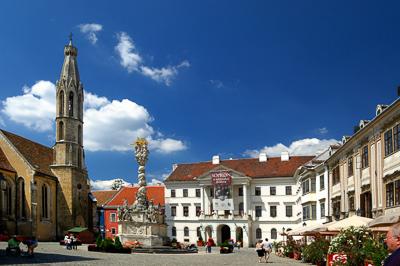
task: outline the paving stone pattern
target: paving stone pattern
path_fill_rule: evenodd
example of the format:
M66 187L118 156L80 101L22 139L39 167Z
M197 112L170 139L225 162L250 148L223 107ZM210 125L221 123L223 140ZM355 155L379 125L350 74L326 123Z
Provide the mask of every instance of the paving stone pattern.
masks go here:
M57 243L51 242L40 242L38 248L35 249L35 258L21 257L7 257L5 254L6 242L0 242L0 265L94 265L98 266L103 265L111 266L122 265L166 265L170 266L179 265L202 265L206 266L221 265L241 265L245 266L254 265L273 265L277 266L294 265L308 265L288 258L282 258L272 255L268 263L259 263L254 249L242 249L238 252L231 254L219 254L217 248L214 248L211 254L207 254L204 249L201 249L198 254L184 254L180 255L160 254L118 254L95 252L89 252L86 245L78 247L78 250L67 250L62 246ZM27 246L21 245L25 251Z

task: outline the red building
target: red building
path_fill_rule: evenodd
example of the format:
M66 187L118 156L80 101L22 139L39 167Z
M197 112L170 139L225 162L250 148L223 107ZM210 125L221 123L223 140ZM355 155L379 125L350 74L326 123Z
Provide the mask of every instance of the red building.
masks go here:
M105 238L114 238L118 233L118 219L117 208L123 205L125 200L127 200L128 204L131 205L133 204L136 198L138 187L122 187L104 206L104 216ZM155 186L147 186L147 199L154 202L152 204L164 206L165 204L164 189L166 188L162 185Z

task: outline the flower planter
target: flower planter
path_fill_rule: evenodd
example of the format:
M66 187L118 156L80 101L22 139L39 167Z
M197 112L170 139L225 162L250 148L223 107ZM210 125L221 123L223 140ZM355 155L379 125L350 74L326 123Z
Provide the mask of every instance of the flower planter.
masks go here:
M97 245L91 244L93 245L88 245L88 251L98 252L115 253L130 254L132 250L131 249L131 248L124 247L120 249L113 248L101 249L96 246Z
M296 252L294 253L293 254L293 258L296 260L301 260L301 253Z
M197 241L197 246L199 247L204 246L203 242L204 243L202 240L198 240L200 241Z

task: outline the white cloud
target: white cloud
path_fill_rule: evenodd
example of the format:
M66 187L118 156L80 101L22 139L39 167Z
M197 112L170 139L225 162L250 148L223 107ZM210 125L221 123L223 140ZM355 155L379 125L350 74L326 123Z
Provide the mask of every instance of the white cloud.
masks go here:
M84 121L84 141L85 149L89 151L125 151L132 150L131 143L138 137L143 137L149 140L149 148L154 151L165 154L183 150L187 148L185 144L180 140L164 137L162 133L154 130L150 125L153 119L145 107L127 99L111 101L105 97L100 97L85 90ZM54 126L55 108L55 88L54 84L48 81L39 81L30 88L25 86L22 95L7 98L3 103L2 113L11 120L19 124L23 125L36 131L53 131Z
M318 132L321 134L327 134L328 133L328 129L325 127L321 127L323 128L318 128Z
M152 149L161 153L170 153L178 151L185 150L186 146L182 141L169 138L165 139L149 139L149 147Z
M165 85L170 86L173 79L179 74L179 68L190 67L190 63L186 60L182 61L180 64L173 66L168 66L159 68L147 66L143 64L142 58L139 53L136 49L133 41L131 37L125 32L117 33L118 43L115 47L115 49L120 58L120 64L130 73L135 71L160 83L164 83Z
M211 80L209 81L212 86L219 89L219 88L223 88L224 86L223 82L219 80Z
M319 152L326 149L330 145L338 143L340 141L333 139L322 139L322 140L315 138L307 138L305 139L297 140L293 142L288 146L281 143L279 143L273 146L266 146L259 150L248 150L244 152L244 155L252 157L258 157L259 153L264 152L262 153L267 153L268 156L280 156L281 152L288 151L290 155L315 155Z
M42 80L37 82L30 88L26 86L23 89L23 95L5 98L7 100L2 101L3 106L2 113L11 120L19 124L21 124L31 129L41 132L51 130L53 126L55 115L55 85L49 81L44 81Z
M117 33L118 43L115 48L115 49L120 57L120 64L125 68L126 68L129 73L135 70L137 71L138 69L139 64L141 63L142 59L136 50L133 41L130 36L125 33L126 32Z
M104 180L91 180L90 183L92 190L111 190L112 185L117 178L116 179ZM123 186L131 186L131 183L127 182L128 181L123 180Z
M96 43L98 39L96 34L102 30L102 25L94 23L90 23L92 24L82 24L78 25L79 28L82 33L84 33L89 40L92 44L96 44Z
M163 182L157 179L153 178L149 183L148 181L148 185L154 185L163 184Z

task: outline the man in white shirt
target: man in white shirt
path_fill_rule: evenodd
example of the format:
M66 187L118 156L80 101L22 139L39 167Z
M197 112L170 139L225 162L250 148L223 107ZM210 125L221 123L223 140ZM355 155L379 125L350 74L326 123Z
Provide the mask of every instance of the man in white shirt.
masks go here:
M272 245L269 241L268 243L268 238L264 238L266 239L262 242L262 246L264 250L265 256L266 263L268 261L270 254L272 251Z

